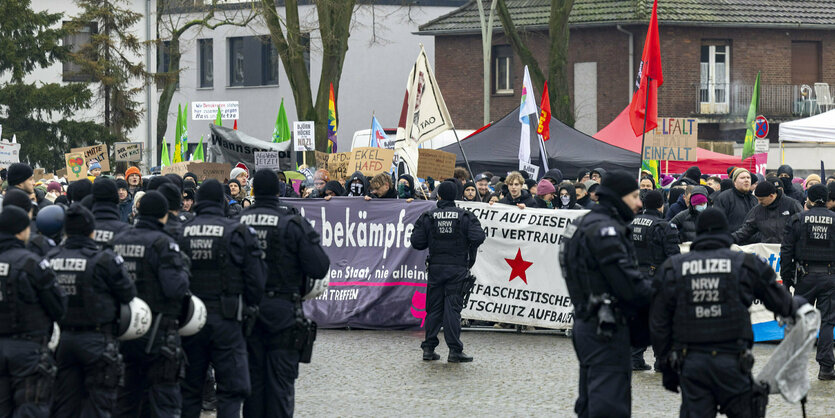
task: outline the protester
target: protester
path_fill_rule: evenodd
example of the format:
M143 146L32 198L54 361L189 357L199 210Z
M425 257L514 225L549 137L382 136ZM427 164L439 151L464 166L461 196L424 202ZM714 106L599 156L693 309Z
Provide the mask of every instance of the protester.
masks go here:
M536 187L537 195L535 198L536 203L536 207L540 208L551 209L555 209L555 204L554 200L556 192L554 185L547 179L543 178Z
M578 204L576 200L575 189L570 182L564 182L559 185L557 192L558 194L555 207L558 209L571 210L579 210L584 208Z
M525 182L525 188L531 195L532 196L536 196L536 190L537 184L536 180L532 179L526 179Z
M689 206L689 200L692 194L693 189L695 185L690 184L686 181L679 181L672 186L670 204L665 213L666 220L670 220L681 212L686 210ZM676 200L672 200L672 190L676 189L683 189L684 193L678 196Z
M733 188L722 192L715 199L714 206L726 215L730 231L735 231L739 229L744 221L748 213L757 203L756 198L749 192L751 179L751 175L749 171L743 168L735 167L732 172L731 178L733 182Z
M781 165L777 171L777 176L780 178L784 185L784 194L800 202L805 202L806 198L801 187L797 186L793 183L794 175L792 167L789 165Z
M693 241L696 236L696 223L701 213L709 207L708 191L702 186L688 186L691 191L689 199L689 205L686 210L679 213L670 220L670 224L676 228L681 242L686 242Z
M588 194L588 202L583 206L589 210L597 204L597 200L596 191L599 185L599 183L593 180L589 180L583 183L585 187Z
M366 196L370 192L369 187L368 180L361 171L356 171L350 176L346 182L347 196Z
M701 181L701 171L698 166L690 166L685 172L680 179L682 181L689 185L700 185Z
M592 180L599 183L601 182L601 178L606 174L606 170L602 168L594 168L590 173L590 180Z
M237 202L241 202L246 196L242 186L239 180L235 179L231 179L226 183L229 187L230 191L230 197Z
M548 170L542 178L548 180L555 187L563 182L563 175L560 169L553 168L553 169Z
M88 163L88 178L91 182L95 182L96 178L100 176L102 172L102 167L98 160L92 158Z
M499 203L511 205L515 205L521 209L529 206L532 207L537 207L536 202L528 191L523 189L524 183L524 179L521 173L517 171L514 171L507 175L505 182L508 188L508 195L499 201Z
M820 184L821 183L821 179L819 175L815 174L810 174L805 180L804 185L804 189L807 190L812 186L816 184Z
M477 197L478 201L485 202L489 202L491 192L490 187L490 178L485 173L481 173L475 177L475 183L477 191Z
M192 189L185 189L183 193L183 204L182 211L185 212L194 213L193 208L195 197L195 191Z
M128 182L128 191L133 198L137 192L141 190L142 184L142 180L141 173L138 167L134 167L132 166L127 169L125 173L127 184Z
M118 206L119 214L119 219L123 222L129 222L130 220L133 203L133 198L129 191L129 184L124 180L120 179L116 181L119 200Z
M464 201L469 201L471 202L476 201L476 202L480 201L478 198L478 193L476 185L472 181L468 181L464 186L463 198L461 199Z
M397 198L397 192L392 186L392 182L391 175L387 173L379 173L371 178L369 182L370 193L364 197L366 201L375 198L393 199Z
M586 208L590 201L590 199L587 192L586 187L583 183L579 182L574 183L575 195L576 199L576 203L583 208Z
M750 210L742 226L732 234L735 244L742 245L753 243L781 243L787 222L791 216L803 210L800 204L793 199L787 197L770 182L765 181L758 184L755 190L755 195L759 204Z
M398 177L397 192L397 197L400 199L414 199L416 195L414 179L411 175L407 174L402 174Z
M655 183L652 177L648 176L643 176L640 181L639 186L641 190L651 190L655 189Z
M327 182L323 190L324 192L324 196L322 196L324 199L329 200L333 197L338 196L345 196L345 191L342 185L338 181L332 180Z
M589 180L590 180L590 169L586 168L582 168L578 170L576 178L576 183L583 183Z
M60 183L54 181L50 181L47 185L47 192L44 198L53 203L55 203L56 197L63 195L63 189Z

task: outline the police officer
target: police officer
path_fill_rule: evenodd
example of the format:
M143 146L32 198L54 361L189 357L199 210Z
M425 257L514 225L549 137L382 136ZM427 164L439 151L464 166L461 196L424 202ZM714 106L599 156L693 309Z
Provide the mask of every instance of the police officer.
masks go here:
M639 270L644 274L653 277L657 268L669 257L680 253L679 245L680 241L678 232L674 225L664 219L662 212L663 208L663 198L660 192L655 189L645 194L642 200L644 211L635 217L630 225ZM648 370L652 368L644 361L644 356L647 346L633 347L632 354L632 369L636 371L641 370Z
M579 395L575 405L575 413L582 417L593 416L625 417L630 415L631 405L630 383L631 379L630 342L632 336L626 321L648 306L651 295L651 282L637 267L635 252L628 226L641 206L637 181L633 175L624 171L613 171L605 174L597 190L598 202L590 212L567 227L560 257L560 261L574 308L573 343L580 365ZM631 346L641 346L647 342L635 341Z
M458 188L454 182L445 181L438 188L439 201L436 208L425 212L417 221L411 237L411 246L418 250L429 249L428 267L429 279L427 295L426 337L421 345L424 360L437 360L441 357L434 351L439 343L437 335L443 325L445 341L449 349L448 362L471 362L473 358L463 352L463 344L460 339L461 323L460 313L463 307L463 298L469 270L475 263L477 249L486 238L478 219L469 212L455 206L454 200L458 192Z
M301 298L306 292L304 288L308 278L319 280L326 276L329 268L329 259L319 243L319 236L305 219L296 214L295 209L281 204L278 197L279 189L279 178L272 170L258 170L255 174L252 183L256 203L243 211L239 218L240 222L255 229L265 258L268 273L265 289L265 295L260 304L260 315L252 333L247 340L252 393L244 403L243 416L262 417L270 416L289 417L294 414L294 382L297 377L301 348L295 342L303 340L301 333L306 333L306 322L302 311Z
M56 369L54 360L47 346L53 327L53 322L62 319L66 309L66 298L56 281L54 275L47 262L24 247L30 233L29 218L27 213L15 206L7 206L0 214L0 375L0 416L48 417Z
M755 255L730 250L733 241L725 214L717 208L708 208L697 219L697 237L692 243L689 253L674 256L664 263L656 274L660 287L652 303L650 322L652 344L662 370L664 387L676 393L681 387L682 399L680 416L716 416L717 410L730 417L764 416L767 395L751 379L753 333L748 309L754 299L762 300L768 309L792 321L797 308L806 302L801 298L793 299L790 293L777 283L774 270Z
M178 241L181 238L183 226L183 221L178 214L182 205L182 194L174 183L167 183L159 186L157 190L166 198L169 206L169 215L164 230Z
M32 219L34 211L34 207L28 195L20 189L12 188L5 193L2 203L2 207L13 206L21 208L27 213L29 218ZM45 257L48 252L56 246L56 241L51 238L40 233L36 228L32 228L29 239L27 243L26 248L40 257ZM36 224L33 220L31 223Z
M123 365L117 339L116 321L120 305L129 303L136 296L136 291L121 258L110 249L100 250L93 238L96 226L94 215L77 202L66 211L65 218L66 239L59 247L52 250L47 256L59 282L68 299L67 315L60 323L62 333L56 356L58 370L55 385L55 398L52 408L52 416L57 417L96 416L109 416L115 411L117 388L123 373Z
M136 286L138 296L148 304L153 314L153 322L148 333L141 338L124 342L121 348L126 366L124 387L119 391L116 416L129 416L150 415L160 417L180 417L182 401L179 384L184 373L185 359L178 334L179 320L183 310L183 301L188 295L189 279L178 245L163 229L168 215L167 200L157 191L149 191L142 197L135 226L116 236L113 241L115 252L124 258L126 267Z
M112 239L117 235L130 227L128 223L121 221L118 205L119 201L118 190L115 182L108 178L100 177L95 180L92 189L93 202L92 207L92 212L95 217L95 229L93 238L99 248L109 247Z
M183 417L194 418L200 416L203 390L207 369L210 364L214 367L217 384L217 417L239 417L243 400L250 394L250 381L245 340L242 325L245 311L259 304L263 295L265 279L264 264L261 251L254 230L236 220L225 218L223 188L217 180L206 180L197 193L196 217L184 225L180 245L183 251L191 260L193 279L190 290L204 302L208 311L207 323L197 334L184 338L183 346L188 358L186 377L182 385L183 401Z
M835 206L835 202L825 186L817 184L807 190L807 205L810 209L792 216L786 225L780 252L782 277L785 287L795 287L795 294L802 296L811 303L816 303L821 312L821 322L816 359L820 366L818 380L835 380L833 345L833 328L835 321L835 266L835 214L827 208Z

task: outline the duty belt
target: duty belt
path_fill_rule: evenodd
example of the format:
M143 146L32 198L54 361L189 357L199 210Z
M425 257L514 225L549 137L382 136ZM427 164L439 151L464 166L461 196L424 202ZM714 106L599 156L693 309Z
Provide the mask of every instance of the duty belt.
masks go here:
M43 342L45 338L48 338L48 335L44 333L34 334L22 333L17 334L10 334L0 335L0 338L4 338L26 340L36 342Z
M292 302L297 298L295 293L275 291L265 291L264 296L268 298L277 298L286 300Z
M812 264L804 263L803 266L807 274L811 273L828 274L833 274L835 271L833 268L831 263L824 264L820 263L816 264Z

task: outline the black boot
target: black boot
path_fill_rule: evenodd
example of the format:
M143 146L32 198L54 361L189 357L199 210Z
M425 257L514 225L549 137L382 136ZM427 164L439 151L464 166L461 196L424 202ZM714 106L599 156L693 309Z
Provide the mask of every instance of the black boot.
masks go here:
M447 361L451 363L468 362L473 362L473 357L466 354L462 351L456 352L450 351Z
M822 366L821 366L818 377L819 380L835 380L835 370L833 370L833 367L826 368Z
M435 353L434 349L428 347L423 349L423 360L428 361L440 360L440 355L436 353Z

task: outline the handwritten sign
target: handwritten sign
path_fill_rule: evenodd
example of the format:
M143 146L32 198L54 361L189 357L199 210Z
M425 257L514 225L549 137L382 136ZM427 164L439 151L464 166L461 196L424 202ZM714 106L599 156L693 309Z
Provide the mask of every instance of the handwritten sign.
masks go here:
M200 182L210 179L215 179L221 182L225 182L228 178L231 170L231 165L227 163L195 162L182 162L175 163L162 169L162 175L173 173L182 176L187 172L191 172L195 174Z
M331 179L338 180L343 180L348 178L353 172L348 173L351 154L353 153L347 152L338 153L326 154L328 158L327 163L327 169L329 172Z
M316 167L319 169L324 169L328 170L328 164L329 154L317 150L315 153Z
M529 177L529 178L536 179L538 178L539 168L539 166L524 162L520 162L520 170L528 173Z
M208 102L191 102L191 116L192 120L210 120L214 121L217 117L218 109L220 109L222 120L229 120L240 119L239 110L239 101L210 101Z
M102 168L102 172L109 172L110 170L108 149L106 145L102 144L98 144L88 147L72 148L69 153L82 153L84 157L85 162L89 163L91 159L96 159L100 164ZM84 173L86 176L86 168Z
M267 169L273 170L279 168L279 151L255 151L254 155L256 170Z
M367 176L373 176L380 173L389 171L394 157L394 150L372 147L359 147L353 149L350 153L350 161L348 165L348 170L351 174L356 171L360 171Z
M15 163L19 163L19 156L21 144L17 143L10 143L5 141L0 144L0 168L6 168Z
M293 125L294 131L295 151L313 151L315 148L315 143L314 136L315 134L313 121L295 121Z
M129 161L127 162L141 161L142 157L142 143L136 142L118 142L114 144L115 161Z
M438 150L426 149L419 149L419 153L417 177L422 178L432 177L433 179L442 180L453 176L456 159L456 154Z
M698 120L693 118L658 118L658 127L654 130L646 133L643 151L643 159L648 160L689 161L697 161L696 153L698 137Z
M77 152L73 152L65 154L66 178L71 182L87 178L87 164L83 153Z

